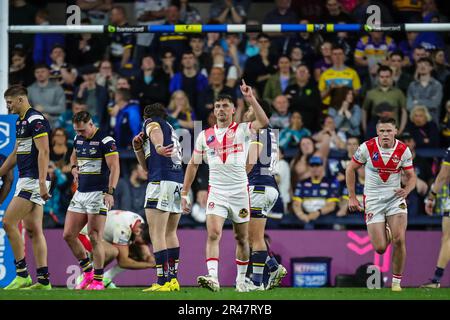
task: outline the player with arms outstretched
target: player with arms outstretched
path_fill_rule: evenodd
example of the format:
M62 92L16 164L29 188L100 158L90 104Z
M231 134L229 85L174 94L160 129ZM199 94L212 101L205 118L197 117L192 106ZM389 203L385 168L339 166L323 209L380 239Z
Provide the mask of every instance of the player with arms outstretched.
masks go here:
M14 196L7 209L3 221L3 225L11 245L14 256L17 275L14 279L5 289L32 289L47 290L51 289L47 261L47 244L42 230L43 206L51 196L49 192L50 184L48 173L49 157L49 137L50 127L49 123L41 113L31 107L27 97L27 90L20 86L13 86L5 91L4 95L9 113L20 115L16 123L16 143L15 148L0 168L0 177L8 176L8 173L12 174L13 167L17 164L19 172L19 178ZM24 244L18 225L22 220L25 228L31 239L34 255L37 267L37 283L33 284L27 269Z
M198 284L213 291L220 291L218 276L219 244L225 219L230 218L233 223L233 227L237 243L236 254L237 273L236 288L237 292L247 292L248 288L245 280L245 276L249 261L248 225L250 218L250 210L248 184L248 180L246 172L247 157L252 134L258 130L268 126L269 120L264 111L253 94L252 89L242 80L241 91L245 99L253 108L256 120L252 122L246 122L238 124L233 121L233 116L236 111L232 98L226 95L219 95L214 102L214 114L217 120L216 125L200 133L196 141L194 152L186 170L182 194L182 204L184 213L190 211L188 194L199 166L203 159L209 164L209 188L206 213L207 217L206 223L208 236L206 246L206 252L208 275L197 277Z
M407 226L407 212L406 197L416 186L416 177L413 165L411 152L405 144L395 138L397 131L395 119L380 119L377 124L377 136L361 144L346 169L346 182L349 195L348 207L350 211L364 211L368 232L372 243L377 253L383 254L391 241L393 242L394 250L392 258L393 262L393 270L392 291L401 291L401 281L405 263L406 255L405 235ZM366 180L365 178L363 209L357 199L355 189L355 172L361 166L365 166ZM405 187L401 188L401 169L406 174Z
M157 280L150 288L143 290L147 292L156 292L179 291L180 287L177 277L180 249L179 241L177 235L177 229L181 214L181 193L183 178L183 174L181 154L181 147L177 136L173 128L167 121L167 115L166 108L160 102L145 107L143 131L133 139L133 147L138 161L144 169L148 171L148 184L146 194L145 209L156 262Z
M443 199L442 214L443 217L442 222L442 238L440 251L434 276L430 282L421 286L425 288L440 288L440 283L442 276L443 278L444 271L450 259L450 199L448 198ZM449 185L450 179L450 146L447 150L438 175L435 181L431 186L426 201L425 210L428 215L432 215L435 204L435 200L437 195L445 184Z

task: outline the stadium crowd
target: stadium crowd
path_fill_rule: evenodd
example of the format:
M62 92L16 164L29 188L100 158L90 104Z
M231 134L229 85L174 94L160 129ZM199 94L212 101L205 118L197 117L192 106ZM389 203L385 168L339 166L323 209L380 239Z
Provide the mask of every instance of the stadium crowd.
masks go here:
M395 118L399 129L399 138L411 148L418 177L416 190L408 196L409 221L426 227L431 220L424 212L424 198L439 169L440 160L450 141L450 69L448 63L448 34L433 32L413 32L389 34L374 32L365 34L340 32L336 33L234 34L175 34L171 33L151 34L10 34L10 62L9 83L27 86L32 106L47 116L52 128L50 173L53 184L52 197L45 205L45 228L62 227L68 203L75 190L69 162L75 134L72 124L72 115L85 109L92 114L97 125L116 140L121 159L121 174L114 209L127 210L144 215L146 171L136 162L132 147L132 138L142 130L142 114L145 106L158 102L166 105L171 125L180 132L190 132L194 142L194 126L200 121L202 130L214 123L213 101L220 94L229 94L235 99L238 111L235 120L239 122L246 107L239 89L240 78L256 90L257 96L274 106L269 125L279 131L280 159L275 170L281 196L269 222L269 228L347 228L364 226L363 214L348 213L344 169L361 142L376 135L375 126L379 118ZM250 8L255 11L257 4L247 0L212 0L208 16L201 16L199 10L187 0L134 0L134 12L127 12L124 6L109 0L79 0L74 2L82 8L82 24L110 24L125 27L133 17L139 24L230 23L258 24L247 18ZM373 3L381 6L383 22L443 22L448 20L434 0L415 1L401 0L392 1L347 0L301 1L275 0L271 11L262 14L262 23L364 23L365 9ZM208 168L203 163L193 186L195 202L191 216L183 216L179 227L204 227L208 184ZM24 0L12 0L10 10L10 25L49 24L50 4L38 8ZM357 192L361 198L365 170L358 170ZM449 189L445 186L437 198L448 198ZM317 9L308 11L310 5ZM435 211L439 214L439 202Z

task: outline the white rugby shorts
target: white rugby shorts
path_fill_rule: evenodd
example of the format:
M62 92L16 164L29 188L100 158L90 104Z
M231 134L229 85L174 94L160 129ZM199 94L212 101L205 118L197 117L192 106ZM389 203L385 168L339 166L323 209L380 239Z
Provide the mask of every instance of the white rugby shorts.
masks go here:
M39 180L31 178L19 178L16 185L16 189L13 197L20 197L42 206L45 204L45 201L41 198L40 193ZM46 180L47 190L50 192L51 182Z
M364 209L365 217L366 224L378 223L386 221L386 217L404 213L407 214L407 205L406 200L394 194L390 196L364 195L363 200Z
M206 212L206 216L211 214L220 216L226 219L231 219L232 222L237 224L249 222L250 218L250 200L248 187L241 188L237 188L234 190L226 189L220 189L213 187L209 187Z
M68 210L73 212L91 214L107 215L108 209L104 202L104 194L102 191L86 192L82 192L76 191L70 203Z
M249 189L250 194L251 216L253 218L267 218L268 213L272 210L279 196L278 190L273 187L267 186L250 186Z
M181 204L181 196L182 184L172 181L158 181L154 182L149 182L146 191L146 198L144 206L147 209L158 209L162 211L176 213L182 213Z

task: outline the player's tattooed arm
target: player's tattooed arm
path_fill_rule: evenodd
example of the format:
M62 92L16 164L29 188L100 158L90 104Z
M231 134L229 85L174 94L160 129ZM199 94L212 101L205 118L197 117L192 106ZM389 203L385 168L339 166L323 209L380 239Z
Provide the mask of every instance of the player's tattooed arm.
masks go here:
M256 120L252 122L252 128L256 131L262 128L266 128L269 124L269 119L265 113L263 109L257 100L253 92L252 88L245 83L244 79L242 79L242 83L240 87L240 88L245 100L252 106L256 117Z
M12 170L16 164L17 160L17 154L18 144L16 141L15 147L13 151L7 158L4 162L3 164L0 168L0 177L1 177L5 176L8 172L12 172Z

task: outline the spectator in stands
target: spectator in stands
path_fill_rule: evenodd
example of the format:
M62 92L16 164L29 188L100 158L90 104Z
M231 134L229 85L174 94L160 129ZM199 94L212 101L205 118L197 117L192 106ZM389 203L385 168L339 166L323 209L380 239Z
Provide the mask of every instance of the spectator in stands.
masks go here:
M395 21L399 23L416 23L422 20L421 14L423 1L407 0L394 0L393 3Z
M71 169L70 162L70 158L72 154L72 146L69 146L67 133L64 128L59 127L53 130L50 139L51 146L50 151L50 159L58 168L62 170L63 173L70 173Z
M64 35L56 33L39 33L35 35L34 41L33 58L35 64L41 64L43 63L47 65L51 64L50 54L53 47L57 44L64 45L65 41ZM35 21L36 25L49 25L49 15L48 11L44 9L39 9L36 14Z
M183 53L189 48L188 39L188 34L182 34L169 32L157 33L152 43L151 53L156 54L160 52L164 52L170 48L176 57L176 62L179 63ZM165 21L163 25L172 25L181 24L180 17L179 7L173 4L171 4L166 10Z
M440 127L441 137L441 143L442 147L447 148L450 144L450 101L447 101L445 105L446 111L442 122Z
M406 131L398 138L407 145L411 152L413 161L414 168L418 179L420 179L425 182L426 185L430 186L434 179L432 167L433 158L427 158L417 155L416 151L417 145L413 135Z
M368 91L363 103L362 118L362 128L364 133L366 133L369 120L374 119L379 112L376 107L382 103L387 103L394 109L394 117L399 127L399 134L402 133L406 125L407 120L406 101L404 94L400 89L393 87L393 73L391 68L386 66L380 66L377 73L378 75L378 87Z
M308 223L317 220L320 216L330 214L336 210L339 199L339 184L331 179L326 177L325 178L324 161L319 157L313 156L308 159L308 166L312 176L296 184L293 198L293 209L294 213L299 219L305 223Z
M109 15L108 17L109 12L112 8L112 4L113 0L77 0L76 3L82 10L83 18L88 18L93 25L107 25L109 20Z
M419 148L437 148L440 146L439 135L439 130L437 125L433 122L431 117L426 106L417 105L411 110L410 117L410 121L406 127L405 131L409 132L409 133L413 138L418 149Z
M80 34L68 34L66 37L66 45L67 61L71 64L78 67L82 67L87 65L96 63L102 59L105 54L106 49L108 44L108 39L103 35L87 33L82 33ZM91 24L88 19L81 19L81 25L89 25Z
M196 7L191 5L188 0L179 0L180 16L180 20L184 22L186 24L202 24L202 16L201 18L200 12ZM177 0L173 2L177 3Z
M238 74L241 75L246 61L248 57L246 55L241 49L241 35L236 33L226 33L225 40L222 44L224 48L225 56L225 62L235 66L238 68Z
M126 89L117 89L115 96L115 105L110 111L112 127L114 128L114 137L118 151L132 149L132 139L141 132L141 117L140 106L133 101L131 101L131 92Z
M290 110L291 112L298 111L302 116L306 128L307 128L312 132L316 132L319 128L319 123L321 115L321 102L320 93L316 85L313 84L310 78L310 73L308 68L306 65L302 65L297 68L296 75L296 83L287 87L283 94L289 98Z
M440 106L443 94L442 89L442 85L435 79L431 75L433 67L431 59L427 58L423 58L418 61L417 70L417 76L413 82L409 85L407 97L407 108L410 112L416 105L425 105L431 115L434 122L438 125L440 122Z
M332 52L332 43L328 41L324 41L320 47L320 51L321 57L319 60L314 63L314 78L316 82L319 82L321 74L328 69L332 67L331 50Z
M43 209L44 211L44 228L62 228L64 224L65 219L65 215L67 204L67 200L64 196L68 186L68 180L67 175L63 173L59 167L57 167L53 161L49 161L48 173L52 186L52 197L48 200L46 202Z
M170 94L178 90L183 90L188 95L191 106L197 106L199 94L208 87L208 81L206 77L199 72L194 54L190 51L185 51L182 55L181 65L182 67L180 72L175 73L170 82Z
M265 85L263 96L263 99L267 100L269 103L276 97L280 95L285 91L288 86L297 84L296 83L295 77L291 70L290 60L288 56L283 56L283 55L278 58L278 72L270 76Z
M70 108L73 100L74 86L75 82L77 78L78 74L75 68L66 62L66 55L65 50L63 46L57 44L53 48L51 52L50 57L52 62L50 66L50 80L56 81L63 89L65 93L66 101L66 108Z
M166 50L162 50L161 55L162 69L165 75L170 79L172 78L175 72L175 61L176 59L175 54L172 49L168 48L164 49Z
M295 73L300 65L304 64L303 52L301 48L299 47L293 47L290 49L290 53L289 55L291 62L291 70Z
M361 37L356 46L354 53L355 60L355 64L360 67L367 68L365 71L367 71L374 67L378 64L386 64L388 55L396 49L396 45L394 41L390 36L386 36L383 32L372 32L367 35Z
M175 129L182 128L192 130L194 127L195 116L192 108L190 104L187 96L184 91L180 90L176 90L172 95L168 106L168 110L169 116L176 125L172 125Z
M328 170L331 175L335 177L340 182L345 182L345 171L348 164L357 150L360 144L360 141L358 137L351 136L347 138L346 145L346 154L342 158L338 159L328 159Z
M313 156L317 156L321 158L326 163L328 158L329 152L329 147L330 143L327 143L326 139L330 140L332 138L328 135L325 135L323 143L321 144L319 149L315 144L315 141L310 137L306 137L302 138L299 145L299 149L297 155L292 159L291 164L290 163L292 172L291 177L292 181L290 185L295 186L299 180L300 181L310 177L312 173L309 171L308 162L309 157Z
M25 0L14 0L10 1L9 12L9 25L31 25L35 24L36 7ZM10 50L17 49L21 49L27 54L31 51L33 47L33 43L34 35L29 33L18 33L13 36L9 37L9 46Z
M225 61L225 54L222 46L217 42L212 48L211 52L212 62L211 68L216 67L224 69L226 86L230 88L234 88L235 87L240 74L238 66L229 63ZM211 70L210 68L207 73L210 74Z
M138 98L141 109L141 113L146 106L158 102L166 105L169 99L169 78L157 69L153 57L149 55L147 55L142 58L140 73L136 77L131 86L132 88L132 97Z
M297 34L284 33L285 39L283 45L281 53L284 54L291 51L292 47L297 47L301 48L303 55L303 59L304 63L311 66L316 58L316 48L319 48L324 41L324 40L320 34L321 33L301 32ZM302 19L297 23L302 24L309 24L310 22L306 19Z
M417 32L406 32L406 39L402 40L398 43L398 50L402 52L405 58L405 66L408 66L413 64L414 63L413 52L416 48L413 47L414 43L415 40L418 34Z
M206 44L205 48L207 52L211 52L212 47L218 42L219 42L222 40L221 35L221 33L215 32L210 32L206 34ZM212 19L208 21L208 24L219 24L218 20Z
M254 87L257 91L260 97L264 90L265 85L271 74L275 72L276 57L268 52L271 45L268 35L262 33L257 36L259 50L259 54L247 59L244 69L243 77L248 85Z
M150 25L161 25L165 23L166 9L168 8L170 1L168 0L135 0L134 7L134 11L136 19L138 24L147 26ZM143 56L151 53L150 50L153 40L155 36L155 33L141 33L136 35L136 52L134 57L136 62L142 61Z
M85 101L88 107L88 111L92 116L96 116L99 122L100 128L101 130L104 129L107 124L108 116L107 112L108 96L108 92L106 88L102 86L99 86L96 82L97 68L91 65L84 68L81 73L82 73L83 82L76 88L74 96Z
M133 57L136 41L135 34L129 33L113 32L110 36L110 48L109 55L115 71L122 72L123 69L132 69L132 63ZM120 5L114 5L111 11L111 24L118 27L125 27L129 26L127 18L126 11L124 7Z
M412 52L412 58L411 62L409 66L405 68L405 71L412 75L415 79L417 76L417 72L418 72L417 68L418 62L420 59L427 58L428 56L428 52L421 46L417 47L415 47Z
M369 13L368 8L373 5L379 6L381 23L383 25L392 23L394 22L390 11L388 7L380 1L376 0L358 0L358 4L356 5L354 9L351 13L351 16L356 23L362 24L366 24L368 20Z
M106 88L108 92L108 96L111 101L114 97L114 94L116 90L116 87L119 76L117 73L113 72L113 67L110 61L108 60L102 60L99 65L99 71L96 75L96 81L97 85L102 86Z
M209 12L210 19L218 20L218 23L227 24L240 24L245 22L247 15L248 4L245 3L248 1L238 0L214 0L211 4Z
M297 15L294 11L290 9L291 5L291 0L276 0L275 3L276 7L271 11L267 13L263 21L264 24L293 24L297 23L298 19ZM274 33L271 37L273 47L279 52L282 52L286 36L289 36L289 34L278 33Z
M322 130L314 134L313 137L317 144L327 143L328 141L330 149L337 150L341 150L345 149L346 136L345 133L337 130L333 117L329 116L326 116L323 122ZM330 138L332 139L328 139L328 135Z
M343 133L347 136L360 136L361 114L361 107L356 103L353 91L351 88L345 87L340 88L336 88L332 95L330 106L328 110L328 115L333 118L336 126L337 131Z
M189 43L190 47L196 58L198 63L198 67L203 73L203 70L209 71L211 69L212 65L212 59L211 55L206 52L205 49L205 39L203 35L201 34L194 34L190 36Z
M357 200L362 204L364 203L364 196L365 174L365 166L360 166L356 171L356 175L355 192ZM345 216L349 214L348 205L349 197L349 193L347 187L343 181L344 185L342 191L342 196L339 203L339 209L336 214L337 217L341 217ZM365 214L362 212L354 212L350 214L359 215Z
M393 106L386 102L380 102L379 104L375 105L375 113L370 119L367 124L365 134L364 136L365 140L372 138L377 136L376 129L377 123L379 119L386 119L395 118L398 112L394 112L398 109L393 107Z
M245 53L247 57L252 57L258 54L259 52L259 48L257 43L257 39L258 33L256 32L249 32L245 34L244 35L244 39L242 40L243 44L244 52ZM248 20L246 25L259 25L259 22L256 20Z
M9 68L9 75L8 77L9 81L9 85L19 85L27 87L33 83L34 79L33 70L27 62L27 59L25 51L21 49L14 49L11 54L11 64Z
M36 81L32 85L28 87L28 98L31 104L35 108L41 110L47 115L51 126L53 129L56 119L66 110L64 90L58 83L50 80L50 71L47 65L43 64L36 64L34 73Z
M73 147L73 144L76 133L73 127L73 121L72 123L73 115L82 111L87 111L88 107L85 101L80 98L76 98L72 104L71 109L67 110L59 116L55 124L55 128L63 128L68 136L67 143L69 148ZM99 126L99 122L97 116L93 116L93 121L96 126Z
M403 67L405 64L405 58L402 52L398 50L390 53L389 57L388 66L392 69L393 73L394 86L400 89L404 94L406 96L409 85L413 80L412 75L407 72L405 72Z
M289 127L291 115L289 111L289 102L286 96L280 95L273 100L272 105L274 109L272 114L270 118L270 124L271 128L278 129L283 129Z
M278 150L279 158L277 163L274 169L274 175L278 186L281 199L283 204L284 212L287 212L288 205L291 201L291 175L289 163L284 159L284 154L283 150L279 148Z
M347 32L341 31L340 32L336 32L335 36L332 38L335 43L339 46L343 47L345 56L345 61L344 61L346 65L353 66L354 64L354 48L356 47L357 39L354 38L355 34ZM342 22L338 22L338 24L345 24L345 23L341 21Z
M196 200L192 208L192 212L191 215L194 220L198 223L204 224L206 221L206 209L207 205L208 191L206 190L198 190L196 194Z
M125 176L119 179L115 194L115 201L113 209L117 210L119 209L128 211L135 212L144 217L145 217L144 207L142 204L142 199L145 199L146 189L147 183L147 173L136 161L132 161L130 165L130 170L129 176Z
M224 84L225 72L223 68L217 67L212 67L209 78L209 84L203 91L199 93L198 104L194 106L197 120L206 121L208 116L209 112L213 110L213 104L216 98L220 95L229 95L235 99L236 99L235 92L234 90Z
M445 43L443 38L442 33L433 31L423 31L419 32L414 42L413 47L421 46L425 48L425 49L429 51L439 49L445 49ZM433 23L440 23L440 18L438 12L432 12L423 17L423 22L428 24Z
M301 139L306 136L311 136L311 132L307 129L303 127L303 122L301 114L297 111L294 111L291 116L290 121L290 125L288 128L284 128L280 133L279 142L279 147L285 150L290 149L296 149Z
M324 14L322 16L322 20L327 23L338 24L336 23L342 22L349 24L347 23L352 23L352 18L346 13L342 10L342 4L337 0L326 0L326 10Z
M356 97L361 87L360 78L354 69L348 67L344 64L345 58L344 48L335 45L332 49L332 58L333 66L321 74L319 81L319 88L323 102L327 107L330 103L330 94L332 90L337 87L347 86L353 89Z
M436 49L432 54L432 58L434 66L434 68L432 74L435 79L436 79L444 86L448 77L450 76L450 67L447 61L446 57L445 50L441 49Z

